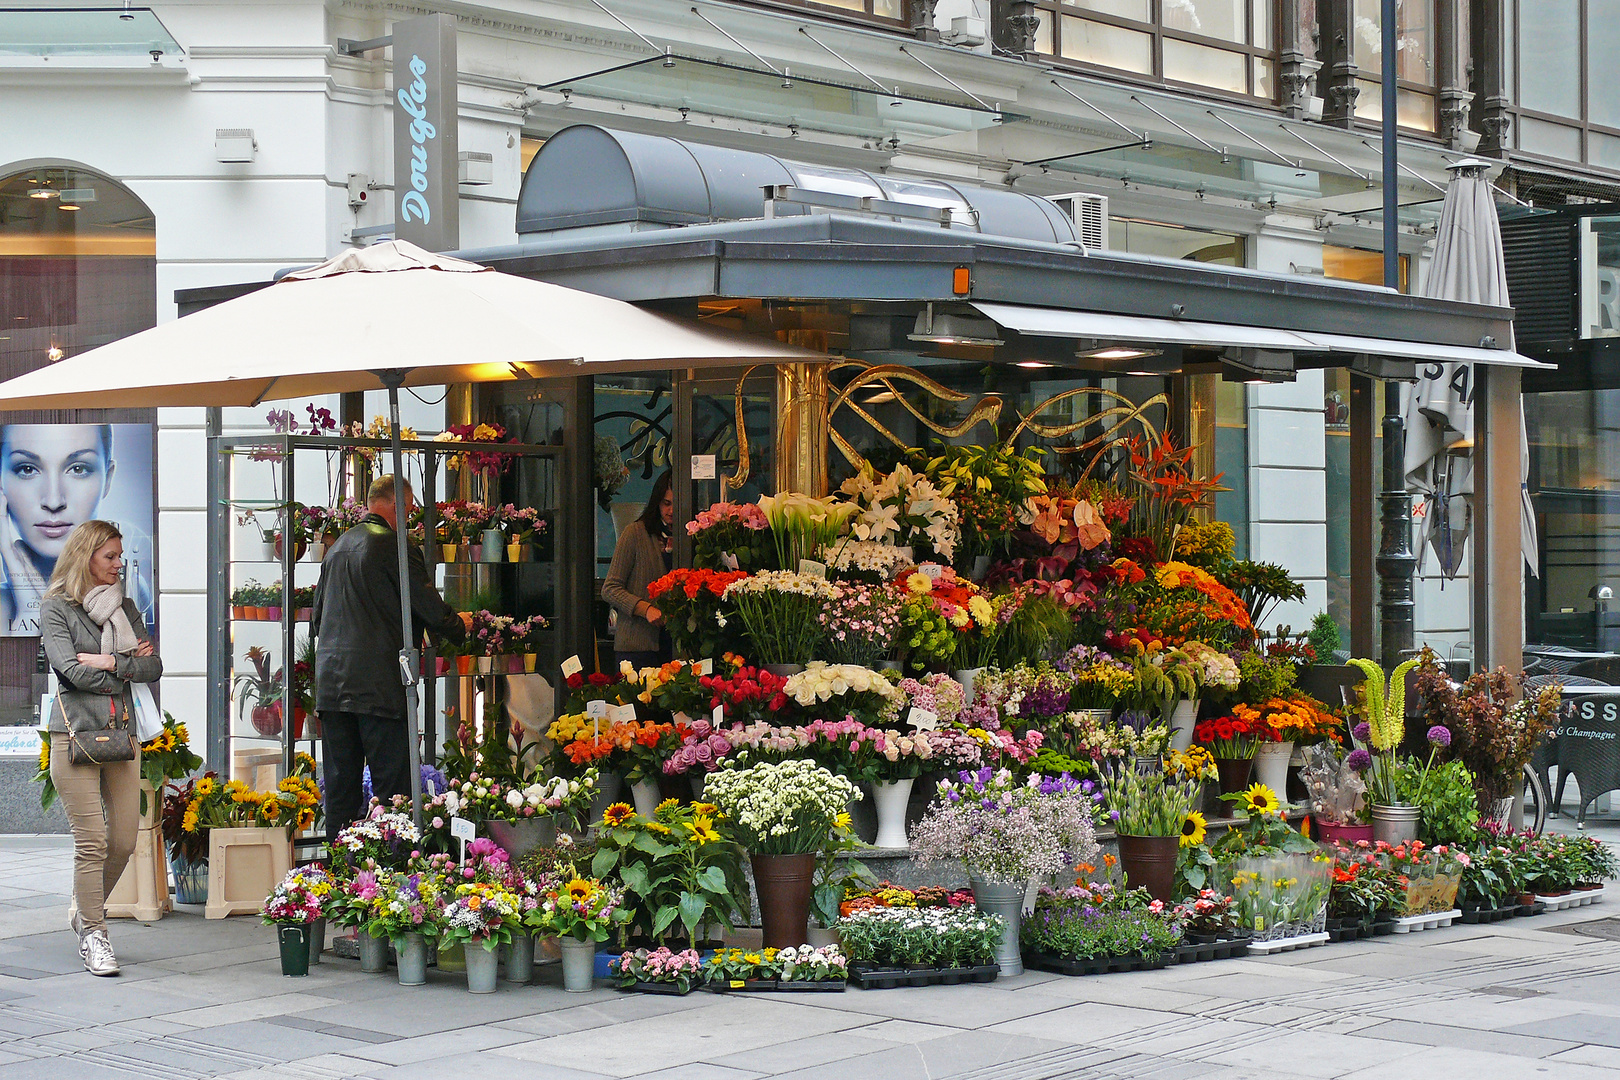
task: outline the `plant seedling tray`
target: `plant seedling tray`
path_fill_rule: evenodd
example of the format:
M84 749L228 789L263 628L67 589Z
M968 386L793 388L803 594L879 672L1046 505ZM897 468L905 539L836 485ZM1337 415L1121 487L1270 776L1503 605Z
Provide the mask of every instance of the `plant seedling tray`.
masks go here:
M1320 931L1264 941L1252 941L1249 946L1249 955L1266 955L1322 945L1330 941L1327 931Z
M1180 964L1235 958L1247 955L1251 938L1244 936L1218 939L1213 941L1184 943L1174 950L1176 962Z
M1544 904L1547 911L1556 911L1588 905L1602 901L1604 894L1604 887L1600 886L1594 889L1577 890L1555 896L1536 894L1537 903Z
M1332 943L1338 943L1372 937L1374 932L1371 924L1364 923L1358 920L1348 919L1346 920L1329 920L1326 926L1326 930Z
M1172 950L1151 961L1137 955L1081 959L1075 959L1034 952L1025 955L1025 966L1035 969L1070 976L1082 976L1118 972L1161 969L1169 965L1177 957Z
M1387 936L1393 933L1395 924L1393 919L1387 919L1383 920L1375 921L1372 928L1372 936Z
M633 985L620 987L620 989L630 992L672 996L684 996L697 987L691 986L681 990L675 983L660 982L637 982Z
M705 984L704 989L717 994L738 993L840 993L846 990L847 983L841 979L828 980L721 980Z
M1394 933L1401 934L1448 927L1463 915L1459 909L1452 909L1448 911L1429 913L1403 917L1395 919Z
M1500 907L1490 908L1483 907L1469 908L1462 908L1461 922L1467 924L1488 924L1508 919L1517 916L1519 911L1517 904Z
M850 964L850 980L863 989L888 989L907 986L947 985L974 982L992 982L999 976L999 965L992 964L965 968L887 968L864 964Z

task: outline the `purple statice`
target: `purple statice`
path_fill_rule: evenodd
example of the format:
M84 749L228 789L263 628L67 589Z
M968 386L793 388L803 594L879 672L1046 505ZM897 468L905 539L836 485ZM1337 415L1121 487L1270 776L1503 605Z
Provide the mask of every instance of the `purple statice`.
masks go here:
M1018 710L1019 716L1026 719L1042 719L1060 716L1068 711L1071 695L1068 686L1059 685L1055 680L1040 679L1025 694Z
M1427 731L1427 740L1437 748L1443 749L1449 746L1452 740L1451 732L1444 725L1434 725Z

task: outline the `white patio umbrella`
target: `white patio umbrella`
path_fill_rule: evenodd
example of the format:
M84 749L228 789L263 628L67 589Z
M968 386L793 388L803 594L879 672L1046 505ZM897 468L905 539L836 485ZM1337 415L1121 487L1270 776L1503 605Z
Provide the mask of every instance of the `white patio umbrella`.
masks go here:
M1432 548L1444 575L1452 579L1458 572L1471 528L1474 371L1471 364L1447 363L1420 366L1418 383L1407 394L1405 461L1407 489L1422 496L1419 541L1420 568ZM1499 223L1490 184L1484 179L1490 163L1473 158L1450 165L1453 176L1445 194L1433 255L1420 292L1429 297L1502 307L1510 306ZM1527 492L1528 456L1521 413L1521 544L1532 573L1538 573L1534 516Z
M388 391L394 474L403 475L398 400L400 386L499 381L601 372L826 360L821 353L647 311L621 301L515 276L395 241L346 252L317 266L287 275L271 286L114 342L0 384L0 409L258 405L260 401L383 388ZM412 732L417 710L405 529L397 532L403 638L400 659ZM413 804L420 813L419 752L414 736L409 741Z

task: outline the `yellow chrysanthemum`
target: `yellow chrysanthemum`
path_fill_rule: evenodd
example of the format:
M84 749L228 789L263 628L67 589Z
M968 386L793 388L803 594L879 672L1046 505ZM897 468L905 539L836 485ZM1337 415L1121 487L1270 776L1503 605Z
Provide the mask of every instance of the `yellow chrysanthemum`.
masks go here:
M847 812L841 812L835 816L834 823L835 827L842 829L850 827L852 820L851 815Z
M932 579L920 572L914 572L906 578L906 587L909 592L915 595L920 595L930 593L932 586Z
M1180 847L1192 847L1202 845L1205 841L1207 833L1207 821L1202 813L1194 811L1187 815L1182 826L1180 841Z
M1245 809L1252 815L1281 814L1282 804L1275 791L1266 785L1256 782L1243 792L1241 796Z

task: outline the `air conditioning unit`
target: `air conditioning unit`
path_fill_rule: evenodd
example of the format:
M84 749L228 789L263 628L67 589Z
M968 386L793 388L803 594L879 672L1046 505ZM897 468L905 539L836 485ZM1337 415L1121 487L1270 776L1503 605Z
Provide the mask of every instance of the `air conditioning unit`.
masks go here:
M216 162L225 163L250 163L254 161L258 147L253 129L241 129L219 128L215 133Z
M1109 236L1108 196L1089 193L1067 193L1048 197L1074 222L1077 237L1089 249L1107 249Z
M478 185L488 185L493 183L493 157L491 153L474 151L459 151L458 156L458 177L459 183L471 186Z

